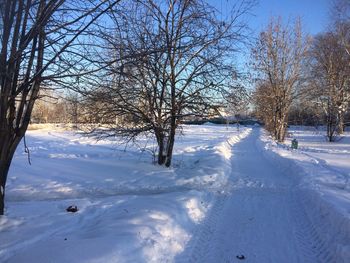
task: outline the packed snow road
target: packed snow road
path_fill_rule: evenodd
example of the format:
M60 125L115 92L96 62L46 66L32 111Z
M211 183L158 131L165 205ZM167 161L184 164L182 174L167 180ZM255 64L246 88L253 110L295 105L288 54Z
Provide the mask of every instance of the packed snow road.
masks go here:
M199 227L197 235L193 237L187 251L179 258L179 262L257 262L261 263L268 262L335 262L327 248L327 244L323 243L317 234L306 214L298 196L298 188L297 179L293 177L293 172L281 169L265 158L262 151L257 144L259 137L259 130L255 129L249 136L234 146L232 161L231 190L219 196L212 210L203 224Z

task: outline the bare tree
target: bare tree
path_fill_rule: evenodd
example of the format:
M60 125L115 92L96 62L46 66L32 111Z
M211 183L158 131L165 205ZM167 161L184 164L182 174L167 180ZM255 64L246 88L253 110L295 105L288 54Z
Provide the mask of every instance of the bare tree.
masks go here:
M7 176L15 150L26 132L34 105L42 86L53 85L54 78L67 76L69 69L75 65L74 60L65 59L66 53L70 48L70 52L75 53L72 44L81 35L102 15L119 1L97 1L39 0L2 0L0 4L0 28L1 32L0 39L1 43L0 64L0 191L0 215L4 213L4 201Z
M301 95L293 110L293 116L294 120L303 118L308 120L306 123L316 125L325 124L327 128L327 137L329 141L333 141L337 135L343 132L346 114L349 109L349 82L348 78L349 74L350 38L350 2L347 0L333 0L331 5L330 14L330 23L327 31L316 36L313 41L309 54L309 64L306 70L308 77L307 85L304 86L300 94Z
M256 86L255 90L253 94L252 99L254 106L254 115L260 120L264 123L265 127L270 133L274 132L275 127L276 125L275 121L276 117L274 117L276 113L276 101L274 98L274 90L268 82L264 83L265 82L258 82Z
M323 108L325 116L325 122L327 126L327 136L329 141L333 141L336 133L342 133L344 124L344 115L348 108L350 100L350 56L347 55L346 49L344 49L341 36L336 32L327 32L315 37L312 48L310 53L311 57L311 95Z
M35 104L32 111L31 118L31 123L62 123L66 122L66 109L65 102L60 98L59 94L52 90L48 90L42 89L39 93Z
M232 116L237 116L241 114L246 113L249 109L249 105L251 101L251 94L246 87L240 84L234 84L236 85L232 85L228 92L227 96L225 97L226 101L226 113Z
M117 134L131 139L141 134L151 134L155 136L158 146L158 165L171 166L176 130L183 119L189 116L204 116L213 108L221 103L220 97L234 71L231 58L238 46L243 41L247 27L242 19L252 6L252 1L238 1L230 13L230 18L223 20L218 18L217 10L204 1L188 0L177 1L173 0L165 1L143 0L135 2L129 2L124 5L121 10L114 10L117 15L112 17L115 27L112 31L104 32L103 36L107 45L109 58L113 58L114 63L110 63L98 84L92 81L92 85L97 87L85 93L90 101L100 102L103 107L99 108L99 114L105 118L109 116L109 120L121 119L125 121L112 124L110 130L103 130L103 135Z
M339 37L340 43L345 50L348 55L350 56L350 1L346 0L333 0L332 3L330 11L331 15L331 31L336 32L336 33Z
M302 67L307 53L308 41L302 32L300 20L296 20L293 27L283 25L280 17L276 20L272 19L265 31L261 32L259 37L252 51L252 64L253 68L257 74L257 88L255 94L256 109L258 115L265 124L267 129L276 140L280 141L284 141L287 127L289 109L293 101L297 94L297 89L300 85L302 81Z

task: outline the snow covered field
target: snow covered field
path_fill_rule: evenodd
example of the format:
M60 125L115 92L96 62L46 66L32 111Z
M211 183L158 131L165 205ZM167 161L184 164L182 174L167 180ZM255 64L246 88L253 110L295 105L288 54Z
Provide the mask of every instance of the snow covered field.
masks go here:
M142 140L139 144L147 146L145 151L133 146L126 150L114 140L95 141L69 131L47 129L28 131L27 142L31 151L32 166L28 165L27 156L21 148L17 151L9 177L7 190L6 215L0 218L0 262L11 262L260 262L348 262L350 250L350 134L346 135L340 142L333 144L325 143L321 134L295 127L291 132L299 141L300 149L289 150L289 141L284 145L276 144L259 128L241 128L213 125L183 126L183 136L178 136L173 165L170 169L158 167L152 164L152 141ZM68 213L64 210L70 205L78 205L78 213Z
M160 168L152 164L152 156L149 152L133 147L124 152L124 145L118 145L116 141L106 140L96 143L93 139L80 136L68 131L36 130L28 132L27 139L31 154L32 166L28 164L26 155L22 149L18 149L9 176L7 191L7 205L6 216L0 219L0 260L12 262L97 262L163 262L172 261L176 255L183 251L194 229L203 219L218 191L223 191L228 181L230 170L231 145L249 133L250 129L241 129L239 135L235 128L208 126L186 126L183 131L184 135L177 139L173 169ZM77 205L80 211L72 215L64 210L70 205ZM139 143L150 145L152 143L145 140Z

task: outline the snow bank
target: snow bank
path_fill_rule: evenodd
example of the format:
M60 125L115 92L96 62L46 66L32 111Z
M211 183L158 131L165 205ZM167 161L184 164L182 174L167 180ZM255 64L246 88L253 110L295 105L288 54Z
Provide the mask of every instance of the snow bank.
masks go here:
M187 188L194 189L201 191L204 190L214 192L222 191L227 186L231 172L231 163L230 159L232 155L232 146L244 138L251 132L251 128L244 128L239 131L232 126L228 128L223 126L210 126L202 125L202 127L196 130L198 138L199 137L204 134L206 142L205 146L201 145L188 146L180 150L176 150L175 158L175 162L182 160L180 166L175 171L178 179L175 185ZM208 130L215 129L224 133L228 136L220 136L220 140L212 140L216 137L211 133L209 137L205 136ZM181 141L179 145L184 144L188 145L192 142L186 141ZM192 131L187 130L190 134Z
M350 170L344 169L344 166L340 173L338 168L327 163L327 155L324 160L314 157L307 152L308 148L302 145L299 150L292 150L285 144L279 144L275 142L264 132L261 135L261 139L258 143L261 150L267 159L284 170L285 174L293 179L295 183L295 194L299 200L300 210L304 210L310 221L310 223L307 227L311 229L315 239L319 241L313 245L314 250L319 250L320 258L328 260L327 262L347 262L350 257L350 197L349 184ZM316 134L309 134L308 140L315 140ZM329 150L328 154L333 153L337 153L338 151ZM287 141L288 145L291 142ZM296 133L294 131L294 138Z
M225 141L214 147L215 151L221 158L222 165L220 166L223 168L222 173L224 177L225 175L225 183L227 183L227 179L231 174L232 167L231 166L231 158L233 153L232 148L233 145L243 139L250 134L251 130L251 128L246 128L248 129L245 129L240 133L232 136ZM225 185L223 184L220 186L222 187Z

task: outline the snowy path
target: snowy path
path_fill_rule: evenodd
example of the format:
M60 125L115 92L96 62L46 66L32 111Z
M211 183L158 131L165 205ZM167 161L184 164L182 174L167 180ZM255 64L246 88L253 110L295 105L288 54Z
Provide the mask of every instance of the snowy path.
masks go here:
M22 262L119 263L139 262L222 263L248 262L265 263L347 263L350 253L348 195L347 189L334 187L334 183L341 185L323 163L314 161L298 151L291 151L287 146L277 145L255 128L243 128L239 134L235 127L205 125L184 127L184 136L178 138L172 170L152 165L150 156L134 147L126 152L111 141L105 140L98 143L89 138L67 131L38 130L30 132L27 142L31 144L32 167L26 163L27 157L22 148L17 151L9 179L7 191L7 215L0 219L0 262L18 263ZM326 189L336 196L330 204L322 200L334 195L316 191L321 184L304 182L317 176L332 187ZM65 211L68 205L78 205L79 212L72 214ZM334 204L341 204L343 215L336 209ZM335 160L339 154L330 156Z
M233 190L226 194L219 195L215 204L206 220L199 228L187 250L177 261L182 262L257 262L261 263L268 262L333 262L332 255L327 249L327 244L322 243L313 226L307 217L302 204L298 199L298 187L295 181L291 179L291 174L288 170L283 171L265 158L256 143L259 138L259 132L256 128L248 137L235 145L233 150L231 183Z

